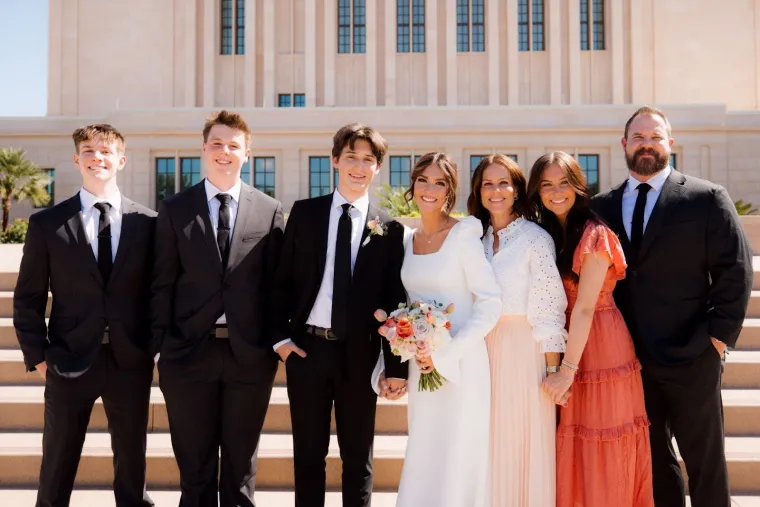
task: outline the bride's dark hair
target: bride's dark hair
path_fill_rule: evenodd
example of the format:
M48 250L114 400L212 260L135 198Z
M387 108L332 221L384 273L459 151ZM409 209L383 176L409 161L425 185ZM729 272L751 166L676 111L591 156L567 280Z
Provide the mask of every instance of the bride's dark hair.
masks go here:
M527 196L531 209L529 217L543 227L553 238L557 256L557 265L561 276L568 277L577 281L578 276L572 271L573 257L588 222L604 224L603 220L589 207L590 198L589 191L583 172L575 159L565 152L551 152L538 157L531 170L527 190ZM564 229L555 215L543 205L540 195L540 188L545 170L552 165L558 165L564 173L568 182L575 192L576 198L574 203L568 214L566 227Z

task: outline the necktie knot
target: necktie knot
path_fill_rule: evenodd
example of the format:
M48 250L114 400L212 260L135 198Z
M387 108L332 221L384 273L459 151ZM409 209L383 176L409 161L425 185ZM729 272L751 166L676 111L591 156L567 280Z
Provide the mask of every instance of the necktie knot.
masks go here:
M350 209L353 207L352 204L348 203L345 203L341 205L343 212L343 214L347 214L350 213Z
M106 202L99 202L94 204L94 207L103 215L107 215L113 206L110 203Z
M641 183L637 188L639 195L646 194L652 187L647 183Z
M229 206L232 200L232 196L228 194L224 193L220 193L215 196L218 201L220 202L222 206Z

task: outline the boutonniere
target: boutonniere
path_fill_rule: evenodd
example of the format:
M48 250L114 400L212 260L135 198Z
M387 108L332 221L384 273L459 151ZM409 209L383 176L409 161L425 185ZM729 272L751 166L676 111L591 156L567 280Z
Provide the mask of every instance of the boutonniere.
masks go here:
M369 242L373 236L383 236L387 234L387 225L381 221L377 215L374 219L367 222L367 229L369 230L369 234L361 246L366 246Z

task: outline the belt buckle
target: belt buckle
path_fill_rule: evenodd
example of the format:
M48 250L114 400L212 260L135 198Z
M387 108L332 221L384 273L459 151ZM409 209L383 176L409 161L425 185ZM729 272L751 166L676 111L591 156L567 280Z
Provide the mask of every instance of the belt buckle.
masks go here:
M337 337L333 338L330 337L330 329L326 329L325 327L324 332L324 338L329 341L333 341L337 340Z

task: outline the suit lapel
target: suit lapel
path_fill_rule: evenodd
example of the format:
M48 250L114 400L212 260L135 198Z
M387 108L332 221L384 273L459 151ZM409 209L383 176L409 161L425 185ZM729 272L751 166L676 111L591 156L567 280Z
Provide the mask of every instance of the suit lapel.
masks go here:
M215 265L220 274L222 273L222 261L210 217L208 201L206 196L205 187L205 180L203 180L195 186L196 194L193 199L193 206L196 211L195 221L200 229L205 240L207 250L215 261Z
M622 215L622 205L623 195L627 186L627 180L611 190L611 211L609 215L610 226L617 234L623 246L626 252L630 246L630 238L628 238L624 225Z
M128 251L133 240L135 230L137 216L134 212L135 203L122 195L122 215L120 236L113 268L110 279L113 280L126 260Z
M90 244L85 233L83 217L81 209L81 201L78 193L70 199L70 204L68 209L70 217L65 224L71 239L76 246L82 261L86 263L90 271L102 287L104 282Z
M253 194L252 189L248 186L242 183L237 212L234 225L226 274L230 273L239 263L239 254L248 224L250 215L254 212L253 203Z
M370 246L375 240L370 236L370 232L366 225L368 222L376 217L381 215L380 211L370 203L366 219L363 225L362 237L353 272L353 279L357 279L357 277L360 273L369 256ZM381 221L385 222L385 217L381 217ZM371 239L367 243L367 238Z
M683 183L686 181L682 174L673 170L664 184L648 221L646 225L639 253L639 258L642 258L653 243L655 238L659 235L668 215L668 210L683 191Z

